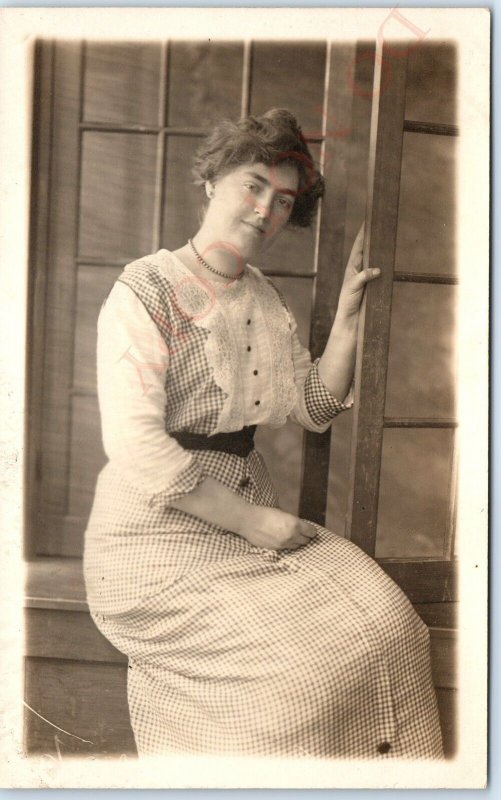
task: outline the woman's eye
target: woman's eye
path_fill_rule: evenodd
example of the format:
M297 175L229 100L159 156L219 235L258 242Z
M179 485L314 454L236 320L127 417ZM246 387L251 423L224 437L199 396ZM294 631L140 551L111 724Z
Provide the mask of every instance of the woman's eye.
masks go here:
M245 183L244 186L251 191L255 191L257 188L256 184L251 183L247 182L249 183Z
M288 210L292 207L292 203L287 199L285 198L277 198L277 203L282 210Z

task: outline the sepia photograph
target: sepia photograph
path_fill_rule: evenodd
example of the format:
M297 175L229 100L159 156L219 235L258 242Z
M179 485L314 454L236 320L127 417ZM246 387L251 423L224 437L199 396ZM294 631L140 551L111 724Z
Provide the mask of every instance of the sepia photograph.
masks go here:
M13 504L2 551L19 555L15 610L18 674L8 701L2 748L11 747L19 726L18 783L9 771L10 786L153 787L481 787L486 781L487 716L487 445L489 13L481 9L383 9L349 10L142 10L102 10L43 11L47 22L5 16L20 27L17 60L24 60L25 194L24 276L15 319L24 357L16 363L24 397L16 419L23 436L20 501Z

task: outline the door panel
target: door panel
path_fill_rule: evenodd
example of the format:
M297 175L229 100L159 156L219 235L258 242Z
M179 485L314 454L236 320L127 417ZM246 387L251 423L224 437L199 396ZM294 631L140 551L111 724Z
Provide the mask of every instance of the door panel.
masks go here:
M447 275L456 273L455 238L455 196L456 140L447 136L406 132L404 136L400 188L399 218L395 269L403 272L434 273Z
M89 42L84 49L85 66L83 102L83 121L90 123L109 123L150 126L155 126L159 124L158 116L161 105L161 75L162 53L160 45L133 43L105 43Z
M207 129L223 118L235 118L240 114L243 69L243 47L242 43L188 42L173 42L170 46L168 70L168 125L176 127L195 127Z
M429 121L445 124L456 124L457 88L457 65L456 48L454 42L420 42L418 46L409 48L405 106L405 119L424 122Z
M102 304L120 273L122 268L83 265L78 266L77 279L76 313L74 349L73 389L81 393L95 393L97 389L96 372L96 332L98 315Z
M173 250L178 248L186 242L187 238L193 236L199 226L199 210L202 206L205 195L204 189L195 186L192 181L189 166L200 144L200 138L172 136L167 139L166 152L166 164L164 174L164 184L165 202L163 215L162 242L167 249Z
M394 284L393 291L385 411L386 417L450 419L455 416L455 336L456 286L403 282Z
M144 134L110 133L86 131L83 135L80 214L78 251L81 258L95 258L101 260L126 261L150 251L152 241L155 197L156 156L156 137Z
M379 558L448 558L447 545L447 536L449 529L451 478L453 467L454 429L385 429L383 439L375 556Z
M321 138L325 72L326 66L326 43L284 42L255 42L253 48L251 99L251 114L263 114L272 107L286 108L296 116L306 137Z

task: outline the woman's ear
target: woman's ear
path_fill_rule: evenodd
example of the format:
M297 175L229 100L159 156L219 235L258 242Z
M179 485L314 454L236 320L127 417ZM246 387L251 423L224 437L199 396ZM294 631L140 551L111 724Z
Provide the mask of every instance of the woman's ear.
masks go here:
M205 188L206 194L209 199L212 199L214 195L214 186L212 182L208 180L205 183Z

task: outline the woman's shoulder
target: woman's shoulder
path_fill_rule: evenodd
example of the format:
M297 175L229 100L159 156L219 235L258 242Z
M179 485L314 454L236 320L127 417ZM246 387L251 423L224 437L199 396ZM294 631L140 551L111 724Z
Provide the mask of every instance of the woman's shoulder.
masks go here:
M135 282L143 282L146 284L157 285L172 282L178 277L179 266L174 256L168 250L162 249L154 253L143 256L127 264L118 279L119 280L126 283Z
M174 259L168 251L160 250L154 253L139 258L127 264L117 279L114 289L120 287L131 292L147 310L151 317L155 319L160 314L165 315L167 309L176 304L176 287L179 283L180 277L176 271L177 266Z

